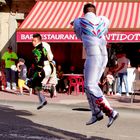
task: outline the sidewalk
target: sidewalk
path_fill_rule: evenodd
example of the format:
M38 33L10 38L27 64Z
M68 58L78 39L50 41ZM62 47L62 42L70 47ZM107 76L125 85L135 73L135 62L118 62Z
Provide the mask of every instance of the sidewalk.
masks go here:
M76 95L76 96L72 94L73 95L69 95L62 93L58 93L57 96L58 97L50 98L48 93L45 93L45 95L49 104L60 104L71 105L78 104L82 106L88 106L87 100L85 95L79 94L81 95ZM140 95L136 95L134 102L135 103L130 103L131 96L127 97L124 95L120 97L113 95L115 96L106 96L112 107L116 108L133 109L139 109L140 111ZM14 102L21 103L19 102L31 103L38 104L38 99L37 95L32 94L30 97L28 93L25 93L25 95L17 95L16 93L4 91L0 91L0 103L7 102Z

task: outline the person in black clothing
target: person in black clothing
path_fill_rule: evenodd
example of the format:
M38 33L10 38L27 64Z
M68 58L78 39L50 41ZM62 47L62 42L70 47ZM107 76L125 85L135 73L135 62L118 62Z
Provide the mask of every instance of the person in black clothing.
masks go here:
M43 94L42 82L46 75L46 70L44 69L44 65L48 60L48 64L50 60L50 56L52 56L48 54L52 52L48 49L47 51L47 46L45 49L45 46L43 44L42 39L40 34L34 34L33 36L32 43L35 48L34 48L33 52L35 64L35 71L34 75L32 79L32 88L36 91L34 92L38 95L40 103L40 104L37 108L37 109L41 109L43 106L47 104L47 102Z
M29 87L25 84L27 76L27 68L25 64L25 60L22 58L20 58L18 64L17 63L18 77L18 84L20 91L19 95L23 95L23 88L27 89L29 92L31 96L31 92L32 92Z
M34 63L32 63L28 71L28 77L29 79L32 78L35 72L35 67Z

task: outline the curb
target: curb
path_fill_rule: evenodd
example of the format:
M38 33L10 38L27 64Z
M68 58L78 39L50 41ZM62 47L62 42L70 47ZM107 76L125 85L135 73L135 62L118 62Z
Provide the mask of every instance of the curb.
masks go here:
M61 103L57 102L57 103L48 102L48 105L53 106L61 107L64 106L70 108L75 108L73 107L78 108L82 110L83 109L89 109L89 107L87 103L85 101L84 105L83 102L79 103L80 102L73 104L74 103L70 104ZM13 101L9 100L0 100L0 104L5 105L10 105L8 106L13 105L17 105L17 104L21 105L30 106L34 105L37 106L38 104L38 102L30 101L15 101L11 100ZM119 110L135 111L140 112L140 108L135 108L123 107L119 107L121 106L117 107L112 105L113 108Z

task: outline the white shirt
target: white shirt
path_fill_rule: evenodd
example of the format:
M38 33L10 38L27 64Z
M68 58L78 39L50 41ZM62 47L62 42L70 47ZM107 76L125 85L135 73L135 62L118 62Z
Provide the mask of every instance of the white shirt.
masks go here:
M53 59L53 55L49 44L45 42L42 42L42 46L47 50L47 56L49 61L52 61Z
M107 44L105 36L108 30L109 22L109 21L106 17L102 16L97 16L93 13L92 12L88 12L83 18L78 18L74 20L74 30L78 38L82 40L83 42L84 47L86 48L87 54L88 55L100 54L102 49L102 53L106 55L107 55L106 47L102 47L101 46L107 46L105 45ZM94 46L100 46L99 48L92 47Z

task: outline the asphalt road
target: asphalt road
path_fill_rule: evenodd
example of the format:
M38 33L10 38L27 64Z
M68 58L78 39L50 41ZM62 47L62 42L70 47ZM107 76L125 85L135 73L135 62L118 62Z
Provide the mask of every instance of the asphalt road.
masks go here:
M119 111L120 115L118 119L109 129L106 126L108 119L105 115L103 120L93 125L87 126L85 125L86 121L90 118L90 112L87 105L79 104L66 105L54 104L49 104L40 110L36 110L37 104L31 104L11 102L11 103L6 102L0 104L0 140L84 140L88 139L95 140L140 140L140 110L124 109L116 109Z

